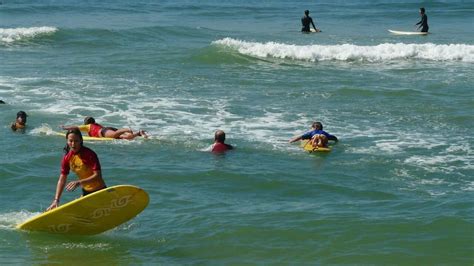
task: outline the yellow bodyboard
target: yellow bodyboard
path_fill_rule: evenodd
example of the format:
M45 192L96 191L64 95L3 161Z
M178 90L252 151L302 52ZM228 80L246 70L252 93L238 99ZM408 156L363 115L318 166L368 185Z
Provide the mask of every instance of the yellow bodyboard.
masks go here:
M117 140L114 138L98 137L94 137L86 136L83 135L83 140L86 141L108 141ZM66 135L66 133L62 132L58 132L54 131L55 136L56 135L65 137Z
M61 234L88 235L98 234L111 229L131 219L145 209L149 201L149 197L147 193L140 188L129 185L120 185L101 190L72 201L50 211L45 212L17 226L18 229L34 231L40 231Z
M318 147L313 147L310 143L310 141L304 140L302 141L301 141L300 145L305 151L312 152L330 152L331 150L330 148Z

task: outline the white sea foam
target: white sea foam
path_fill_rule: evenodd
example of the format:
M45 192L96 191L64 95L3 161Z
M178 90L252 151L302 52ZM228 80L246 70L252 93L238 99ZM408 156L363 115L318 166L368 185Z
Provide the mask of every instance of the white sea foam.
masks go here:
M16 228L16 226L37 215L41 213L37 212L19 211L21 212L16 212L4 213L0 214L0 229L12 230Z
M111 244L107 243L79 243L67 242L65 243L57 244L52 246L42 247L45 249L66 249L75 250L82 249L91 250L98 251L96 250L104 251L112 249Z
M428 172L437 173L458 173L462 170L468 171L473 169L473 166L471 164L472 159L468 156L463 156L444 154L438 155L416 155L408 157L404 161L405 164L416 166L423 169Z
M316 119L324 121L328 131L348 143L361 143L365 145L344 145L345 152L356 154L385 155L394 155L398 157L408 153L412 157L406 157L404 163L419 168L427 168L434 172L441 167L443 172L454 171L456 166L465 169L472 167L471 149L468 140L453 140L453 145L444 143L442 134L430 134L428 139L426 132L412 132L408 139L404 132L391 130L382 122L368 125L360 124L348 124L335 121L333 115L323 110L316 117L310 112L290 113L283 108L271 107L248 115L234 112L232 97L215 99L203 97L192 98L178 94L174 95L163 89L164 93L153 95L143 92L140 88L148 89L150 85L133 80L117 83L116 90L103 94L102 82L94 77L85 76L80 78L53 77L46 80L30 78L16 78L0 77L0 82L11 89L6 90L11 102L20 102L28 107L34 115L40 113L51 119L48 123L31 129L29 134L38 135L50 135L59 130L59 125L68 125L81 124L84 116L93 115L99 123L107 126L122 127L129 127L135 130L144 128L152 137L168 142L180 142L197 150L204 150L213 140L213 134L216 129L223 129L228 135L229 143L235 144L242 140L252 143L260 149L301 152L299 145L289 145L287 140L308 130L310 121ZM436 164L430 163L433 155L454 160L455 166L448 163ZM466 161L460 162L446 155L456 156ZM41 87L29 85L39 82Z
M467 191L474 191L474 181L469 181L462 189L462 190Z
M435 44L431 43L421 44L387 43L371 46L364 46L351 44L329 45L298 45L273 42L259 43L261 42L250 42L229 38L225 38L212 43L236 50L242 54L256 57L267 58L275 58L308 61L312 62L333 60L342 61L361 61L376 62L392 60L419 59L437 61L455 61L474 62L474 45L460 44Z
M10 43L28 38L34 38L34 37L48 34L52 34L58 30L57 28L53 27L42 26L42 27L19 28L0 28L0 41L6 43Z

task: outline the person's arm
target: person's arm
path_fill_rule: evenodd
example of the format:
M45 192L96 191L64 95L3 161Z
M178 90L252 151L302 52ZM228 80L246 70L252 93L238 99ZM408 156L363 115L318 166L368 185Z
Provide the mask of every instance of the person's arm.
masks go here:
M328 140L332 140L338 142L338 138L337 137L333 135L326 136L328 137Z
M65 184L65 183L67 179L67 175L63 174L62 173L59 177L56 189L56 191L54 199L50 206L45 210L48 211L58 207L59 205L60 198L62 194Z
M77 126L67 126L61 125L60 128L64 130L70 130L79 129L79 127Z
M316 27L314 23L312 17L311 19L311 23L316 32L320 31L316 28Z
M292 143L298 141L302 139L302 135L298 136L297 136L289 140L289 143Z
M301 140L306 139L310 139L312 138L314 134L311 133L314 131L309 131L305 132L305 133L295 137L291 139L290 139L289 143L291 143Z
M67 126L61 125L60 127L64 130L74 130L76 129L81 131L82 132L89 132L90 126L91 125L84 125L74 126L76 125Z
M424 20L425 22L425 15L423 15L420 21L414 25L421 25L417 28L421 28L423 25Z
M11 125L11 129L14 131L18 130L17 129L16 124L14 121Z
M99 170L94 170L92 175L84 179L77 180L69 182L66 186L66 190L69 191L74 191L78 186L82 186L82 184L93 180L98 178L101 177L101 171Z

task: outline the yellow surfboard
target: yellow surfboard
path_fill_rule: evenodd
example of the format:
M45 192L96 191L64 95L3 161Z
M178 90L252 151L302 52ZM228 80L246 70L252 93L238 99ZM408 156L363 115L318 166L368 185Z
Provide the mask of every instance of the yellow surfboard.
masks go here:
M86 135L85 137L83 134L83 140L86 141L109 141L116 140L115 138L97 137L91 137ZM61 132L54 131L55 136L56 135L65 137L67 133Z
M98 234L111 229L131 219L145 209L149 201L149 197L147 193L140 188L129 185L120 185L101 190L77 199L34 217L16 227L19 229L33 231L40 231L61 234L88 235Z
M316 152L330 152L331 150L330 148L318 147L313 147L310 143L310 141L303 140L302 142L301 140L300 146L306 151L311 152L309 153Z

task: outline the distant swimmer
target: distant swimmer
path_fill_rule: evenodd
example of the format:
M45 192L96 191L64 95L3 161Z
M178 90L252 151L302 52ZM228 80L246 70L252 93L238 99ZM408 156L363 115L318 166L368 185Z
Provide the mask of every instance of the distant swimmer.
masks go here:
M23 111L19 111L17 114L15 122L14 121L11 125L11 129L14 131L23 131L26 127L27 117L28 115Z
M221 153L234 149L232 145L226 144L225 141L226 135L225 137L225 132L221 130L217 130L215 133L214 139L214 143L211 147L210 150L215 153Z
M84 124L79 126L61 126L62 129L67 130L78 129L83 132L87 132L90 137L95 137L99 138L103 137L106 138L125 139L130 140L136 138L134 137L142 136L146 139L148 137L145 131L141 130L135 133L130 129L123 128L119 129L112 127L105 127L97 123L93 117L88 116L84 120Z
M82 195L84 196L99 190L106 188L106 186L101 173L101 166L97 154L92 150L84 146L81 132L77 128L68 131L66 134L67 143L64 149L65 154L61 162L61 168L60 175L58 180L54 199L50 206L47 209L47 211L51 210L59 206L60 198L65 187L67 191L73 191L78 187L82 187ZM78 180L66 183L70 170L76 173Z
M305 33L307 33L311 32L310 26L312 25L315 31L316 32L320 32L320 30L316 28L312 18L309 15L309 10L305 10L304 13L305 14L303 18L302 16L301 23L302 21L302 27L301 31Z
M332 140L337 142L338 140L336 136L330 134L323 130L323 126L321 122L313 122L311 128L313 129L303 134L290 139L289 143L292 143L301 140L310 140L314 143L317 143L318 146L323 144L323 148L327 146L327 140ZM326 140L318 135L323 135L328 139ZM318 136L315 138L313 137Z
M0 100L0 104L7 104L2 100Z
M426 14L425 13L425 8L421 7L423 8L420 8L420 12L421 20L417 23L414 25L419 25L418 28L419 30L421 27L421 32L428 32L429 28L428 23L428 19Z

